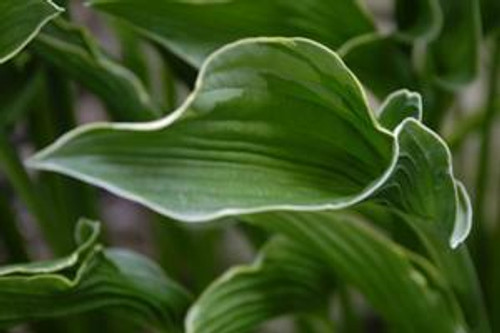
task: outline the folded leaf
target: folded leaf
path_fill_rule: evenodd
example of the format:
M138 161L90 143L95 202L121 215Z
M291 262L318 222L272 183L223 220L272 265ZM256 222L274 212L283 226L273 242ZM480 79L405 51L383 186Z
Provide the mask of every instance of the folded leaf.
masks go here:
M439 237L444 241L452 234L457 214L457 196L450 164L450 155L443 141L416 121L404 121L391 133L381 127L371 114L359 83L335 54L315 43L304 39L251 39L231 45L214 54L203 68L195 90L180 109L160 121L147 124L96 124L83 127L65 136L30 160L31 165L40 169L57 171L84 180L141 203L171 217L187 221L203 221L223 216L278 209L299 210L315 210L341 208L353 205L378 191L378 195L406 213L430 221L431 228L439 228ZM394 192L393 188L407 192Z
M130 71L107 56L83 29L61 20L47 26L32 45L36 53L57 68L86 87L100 97L106 105L112 116L116 120L127 120L132 121L151 120L160 115L160 111L150 97L142 82Z
M7 327L23 322L78 313L103 308L109 308L126 312L129 320L137 321L163 332L171 332L178 329L186 309L191 299L182 288L165 276L160 268L146 258L134 253L122 250L105 250L96 242L99 235L99 224L86 220L81 220L77 228L77 241L79 245L75 252L64 258L41 262L8 266L0 268L0 327Z
M159 42L198 68L209 54L224 45L245 37L276 36L305 37L317 40L334 49L352 37L375 30L373 24L358 1L346 0L327 1L317 0L290 1L286 0L230 0L226 1L214 0L203 1L183 0L93 0L89 3L94 7L105 12L124 19L133 24L148 36Z
M421 122L422 118L422 101L421 96L417 93L403 89L395 92L389 95L381 106L378 115L378 119L381 125L392 131L407 118L414 118Z
M238 333L251 331L266 321L281 315L322 309L326 306L332 282L331 274L325 269L324 264L306 247L298 246L287 239L279 237L269 241L260 252L259 257L254 264L234 267L211 284L191 308L186 321L186 333L200 332L207 333Z
M4 63L14 56L24 48L38 33L41 28L49 21L58 15L63 10L50 0L2 0L0 4L0 64Z
M392 158L393 141L390 133L377 126L369 110L359 83L335 54L313 42L301 39L251 39L226 47L211 57L202 70L195 90L180 109L161 121L147 124L96 124L81 128L66 136L31 160L30 164L38 168L57 171L77 177L142 203L159 212L180 220L195 221L209 220L220 216L283 208L296 210L344 207L364 198L385 178Z

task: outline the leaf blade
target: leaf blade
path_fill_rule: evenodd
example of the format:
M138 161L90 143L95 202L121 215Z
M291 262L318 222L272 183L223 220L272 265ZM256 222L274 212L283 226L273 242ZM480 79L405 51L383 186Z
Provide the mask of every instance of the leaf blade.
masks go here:
M101 98L112 116L116 120L143 121L155 119L161 114L157 106L153 101L140 79L134 74L104 53L90 36L87 31L62 20L58 20L46 27L33 44L33 50L41 57L55 67L86 87Z
M0 268L0 309L0 327L8 327L19 323L46 318L57 317L103 308L118 309L127 312L128 318L161 330L176 329L180 323L184 311L189 303L190 298L184 290L164 275L160 268L144 257L134 253L122 250L105 250L96 242L99 235L99 224L86 220L81 220L77 228L78 248L67 257L41 262L13 265Z
M243 265L232 268L209 286L191 308L186 319L186 331L190 333L201 332L249 332L268 320L284 314L288 314L314 310L325 306L329 288L328 283L330 279L324 268L323 263L304 247L299 246L284 238L278 237L269 241L260 252L259 257L252 265Z
M330 47L335 48L351 37L374 30L373 22L366 12L357 1L336 1L327 2L315 0L296 2L274 0L270 1L261 0L201 1L175 1L171 0L159 2L151 0L98 0L89 2L92 6L107 13L120 17L132 23L148 36L164 45L196 67L198 67L209 54L224 45L243 38L265 36L306 37L321 41Z
M0 30L2 33L0 36L0 65L13 57L23 49L38 33L43 26L51 20L60 14L63 10L50 0L29 0L20 2L13 0L4 0L0 5Z

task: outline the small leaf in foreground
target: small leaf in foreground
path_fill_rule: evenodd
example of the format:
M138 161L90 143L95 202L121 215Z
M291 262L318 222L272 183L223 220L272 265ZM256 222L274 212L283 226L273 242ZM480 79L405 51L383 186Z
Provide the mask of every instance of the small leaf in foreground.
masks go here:
M129 251L113 249L105 250L96 242L99 235L99 223L82 220L78 224L76 237L79 246L73 253L66 257L49 261L0 267L0 327L6 328L20 323L47 318L63 316L98 309L107 308L127 313L127 318L164 332L170 332L178 329L191 298L179 285L167 278L160 268L146 258Z

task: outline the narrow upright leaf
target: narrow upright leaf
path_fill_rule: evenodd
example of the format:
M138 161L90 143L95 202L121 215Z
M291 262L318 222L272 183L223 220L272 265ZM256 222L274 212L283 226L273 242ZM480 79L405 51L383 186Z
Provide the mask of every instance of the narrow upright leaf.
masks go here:
M106 55L92 39L84 29L72 25L64 21L60 20L47 26L37 39L33 46L36 53L54 66L86 87L101 98L115 120L143 121L153 119L160 115L160 111L152 100L139 78L135 74L119 64Z
M42 27L49 21L58 15L63 10L50 0L2 0L0 3L0 64L4 63L14 56L26 46L37 34Z
M0 128L3 129L12 125L23 116L27 114L31 105L42 82L42 74L38 71L33 71L23 67L14 65L14 61L0 66Z

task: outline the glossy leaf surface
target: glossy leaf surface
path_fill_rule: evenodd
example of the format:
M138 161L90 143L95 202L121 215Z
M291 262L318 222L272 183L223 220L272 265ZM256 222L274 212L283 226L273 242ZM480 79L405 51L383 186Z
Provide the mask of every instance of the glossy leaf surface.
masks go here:
M319 209L348 205L365 197L373 190L373 185L385 177L392 158L392 139L390 133L378 127L367 106L359 83L335 54L315 43L300 39L252 39L228 46L212 56L200 74L195 90L183 106L171 115L157 122L145 124L95 124L73 132L33 159L31 163L39 168L63 172L104 187L118 194L138 201L162 213L181 220L200 221L227 215L280 208L299 209Z

